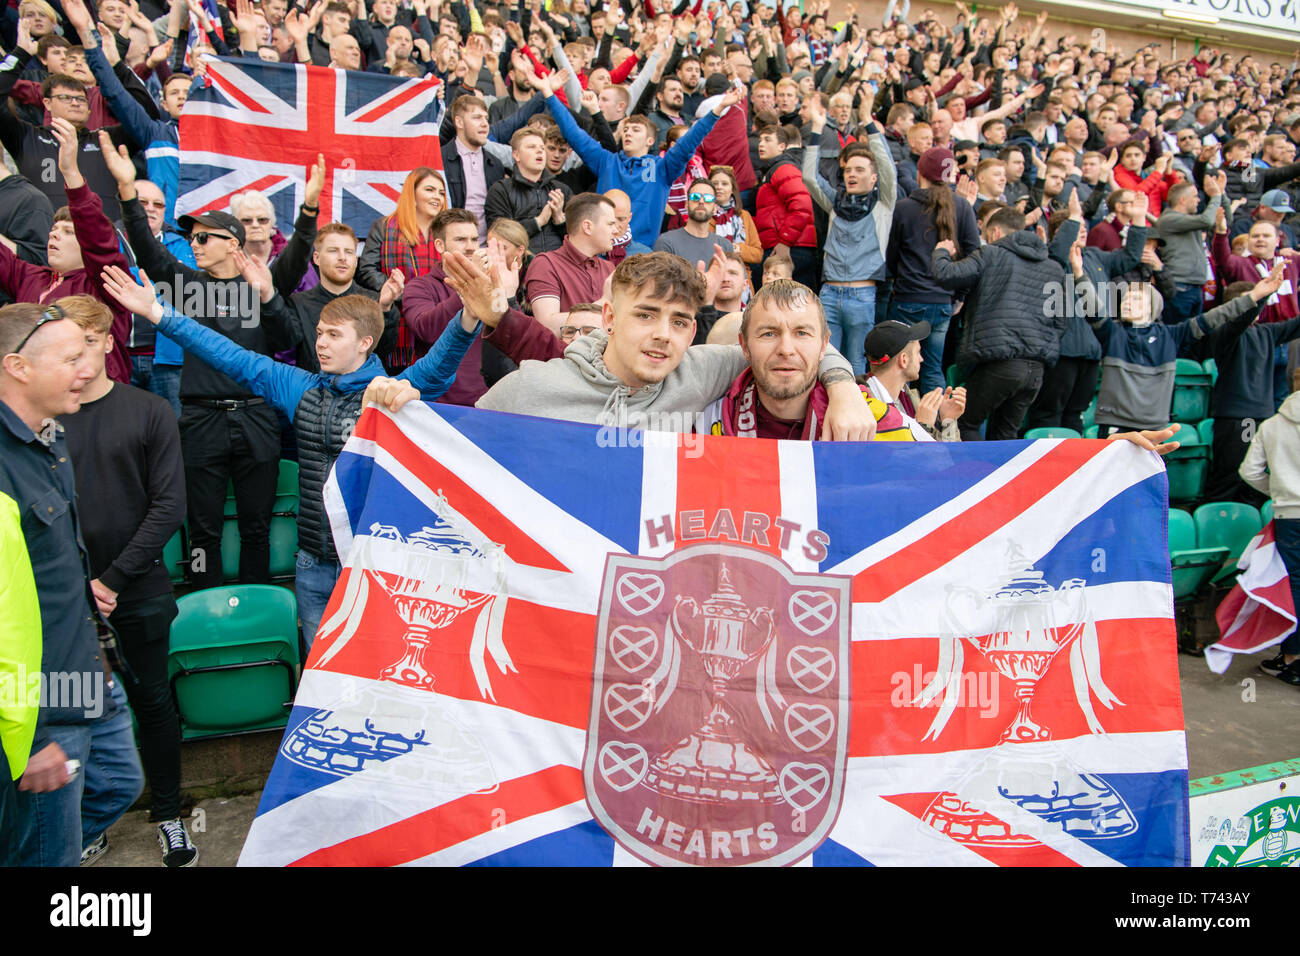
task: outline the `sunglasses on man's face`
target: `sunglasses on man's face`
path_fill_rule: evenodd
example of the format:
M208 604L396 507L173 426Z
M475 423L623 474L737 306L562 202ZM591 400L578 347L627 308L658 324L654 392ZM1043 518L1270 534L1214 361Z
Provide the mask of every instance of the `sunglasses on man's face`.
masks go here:
M58 305L52 305L45 309L35 325L13 350L11 354L18 354L40 328L45 324L66 318L64 310Z
M233 237L224 234L212 233L194 233L190 238L191 243L201 246L205 246L210 239L225 240L233 240Z
M710 203L715 202L715 195L711 193L693 192L688 195L688 200L694 202L706 202Z

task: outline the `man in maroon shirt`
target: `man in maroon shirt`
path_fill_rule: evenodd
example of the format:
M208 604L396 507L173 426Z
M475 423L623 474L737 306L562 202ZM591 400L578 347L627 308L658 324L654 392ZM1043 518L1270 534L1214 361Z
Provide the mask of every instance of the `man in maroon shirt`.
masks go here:
M569 308L575 303L596 302L603 298L605 280L614 271L615 263L600 257L611 251L617 232L614 203L608 197L595 193L580 193L569 202L564 211L567 235L560 250L539 255L533 259L524 281L525 290L536 320L557 336L565 321Z
M35 265L22 260L4 244L0 242L0 288L16 302L48 303L65 296L87 294L108 305L113 314L111 333L113 348L106 359L109 379L125 383L130 381L131 367L125 348L130 329L131 314L103 291L101 275L106 265L128 266L119 248L117 234L104 212L100 198L87 184L78 167L79 145L75 128L65 120L55 118L51 128L60 145L58 162L69 204L56 212L47 247L48 267Z
M415 354L423 355L461 311L462 304L458 295L447 286L442 262L435 262L429 272L412 280L405 285L402 297L402 317L421 343ZM450 250L472 256L479 250L479 226L477 217L466 209L450 208L439 213L432 222L430 228L435 248L442 257ZM476 336L459 367L455 380L438 402L471 406L488 390L482 376L482 347L480 338Z

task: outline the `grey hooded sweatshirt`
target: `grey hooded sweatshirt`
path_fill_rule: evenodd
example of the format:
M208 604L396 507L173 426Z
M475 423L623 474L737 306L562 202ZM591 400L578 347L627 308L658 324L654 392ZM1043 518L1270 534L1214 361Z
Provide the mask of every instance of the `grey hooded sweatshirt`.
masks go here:
M738 345L696 345L687 349L679 365L660 383L635 389L624 384L607 370L602 357L609 336L601 329L575 339L562 356L545 362L523 361L518 370L504 377L475 404L479 408L578 422L651 431L688 433L697 430L697 416L724 394L733 380L750 365ZM851 372L850 364L833 348L828 348L819 368L820 377L836 368Z
M1255 489L1273 499L1275 517L1286 519L1300 518L1300 391L1291 394L1282 404L1277 414L1264 421L1258 428L1239 470L1240 477Z

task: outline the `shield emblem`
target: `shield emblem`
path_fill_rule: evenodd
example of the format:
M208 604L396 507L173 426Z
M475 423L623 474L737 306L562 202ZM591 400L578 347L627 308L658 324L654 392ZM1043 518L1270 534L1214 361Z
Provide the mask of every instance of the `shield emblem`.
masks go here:
M627 850L648 863L666 865L791 865L819 847L832 829L842 801L849 726L850 577L797 573L771 552L729 544L709 543L686 547L661 558L611 555L606 562L599 614L592 702L583 772L588 803L596 820Z

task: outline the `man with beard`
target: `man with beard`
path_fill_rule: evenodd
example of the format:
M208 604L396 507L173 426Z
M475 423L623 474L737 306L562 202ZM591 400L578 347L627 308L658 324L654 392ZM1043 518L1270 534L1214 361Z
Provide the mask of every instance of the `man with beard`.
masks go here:
M715 246L728 253L734 249L732 242L714 232L713 221L716 205L714 189L710 180L702 177L692 181L689 187L686 206L687 220L684 226L661 235L654 245L655 251L666 251L680 256L690 262L707 263L712 260Z
M664 78L657 95L655 108L647 115L658 131L656 145L662 143L667 132L672 127L678 125L690 125L692 119L683 111L684 91L682 83L676 76Z
M737 347L689 346L696 334L696 314L705 303L716 272L708 280L678 256L656 252L626 259L611 276L609 297L604 301L604 327L576 339L566 349L560 340L508 305L510 273L495 262L489 276L472 259L450 252L444 262L450 286L459 294L466 310L493 329L485 337L522 366L501 380L477 403L478 407L609 426L690 433L716 428L720 433L836 440L869 440L875 424L844 358L827 346L827 332L820 304L810 289L788 281L770 283L762 300L780 315L755 331L747 354ZM771 399L760 412L753 404L753 382L761 380ZM414 398L414 391L393 383L391 390ZM758 369L755 377L737 379L747 366ZM730 430L721 421L732 415Z

